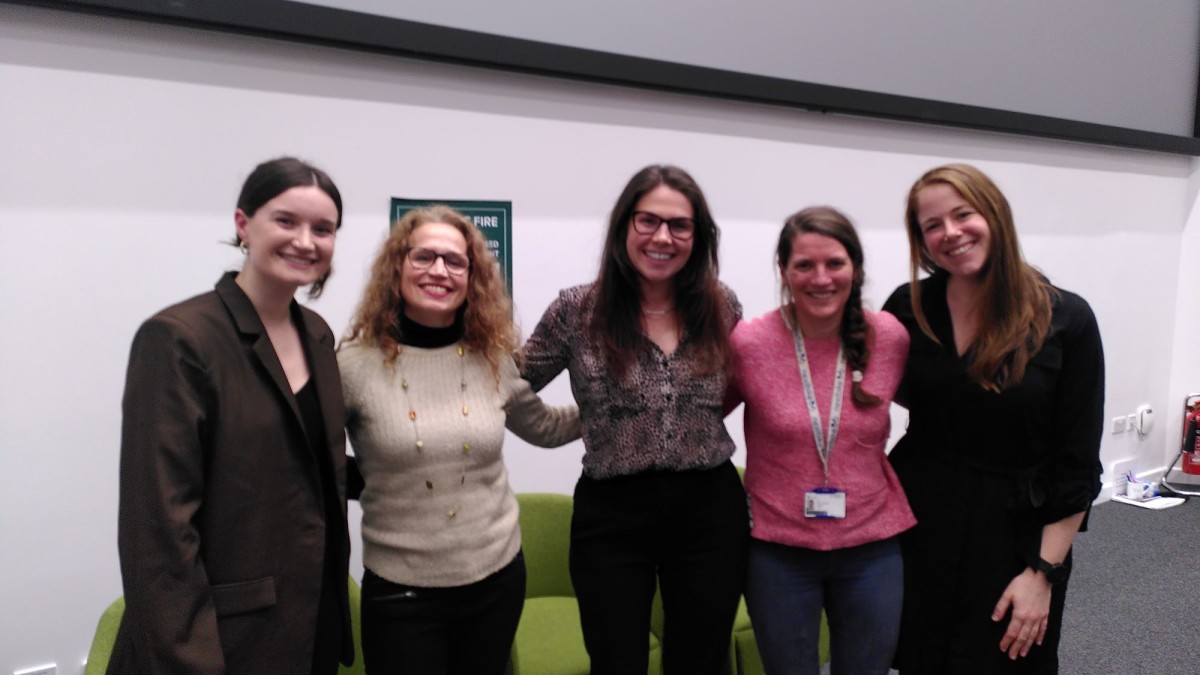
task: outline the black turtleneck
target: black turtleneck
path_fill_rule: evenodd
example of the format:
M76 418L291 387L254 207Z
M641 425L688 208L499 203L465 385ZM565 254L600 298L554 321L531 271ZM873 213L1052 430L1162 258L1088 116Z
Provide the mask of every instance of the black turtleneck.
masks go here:
M456 313L455 322L450 326L442 328L429 327L414 321L406 315L401 315L401 322L402 344L420 348L437 348L447 346L456 342L462 338L464 332L463 311Z

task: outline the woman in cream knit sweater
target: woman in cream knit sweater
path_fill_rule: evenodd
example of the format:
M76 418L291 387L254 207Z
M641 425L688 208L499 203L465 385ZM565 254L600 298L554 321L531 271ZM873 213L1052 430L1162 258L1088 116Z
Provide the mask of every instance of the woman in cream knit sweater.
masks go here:
M579 438L578 409L546 407L519 375L511 355L517 345L509 301L485 241L470 220L447 207L414 210L397 223L376 260L365 294L338 357L347 407L347 427L365 483L362 493L364 564L362 626L364 657L368 672L432 674L502 674L523 605L525 583L517 505L501 455L505 426L530 443L551 448Z

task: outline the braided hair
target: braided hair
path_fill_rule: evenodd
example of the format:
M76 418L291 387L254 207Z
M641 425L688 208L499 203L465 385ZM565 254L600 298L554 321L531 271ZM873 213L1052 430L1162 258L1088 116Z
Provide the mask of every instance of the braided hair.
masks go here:
M873 407L882 403L883 399L865 390L861 381L870 357L871 330L866 320L862 305L861 292L865 277L863 250L854 226L844 214L828 206L815 206L799 211L788 218L780 234L776 252L777 264L781 274L781 292L787 305L793 302L784 272L790 257L794 240L802 234L811 233L833 238L844 247L853 267L853 277L840 328L840 338L852 375L851 393L853 402L860 407Z

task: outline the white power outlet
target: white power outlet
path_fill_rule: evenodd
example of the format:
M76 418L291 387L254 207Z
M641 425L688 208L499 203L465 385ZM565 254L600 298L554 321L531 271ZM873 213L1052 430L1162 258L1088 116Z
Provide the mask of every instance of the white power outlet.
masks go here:
M1115 461L1110 466L1110 477L1112 481L1113 495L1125 496L1126 492L1127 478L1126 473L1132 470L1136 473L1136 466L1134 457Z
M15 671L13 675L57 675L57 667L55 663L50 663L48 664L42 665Z

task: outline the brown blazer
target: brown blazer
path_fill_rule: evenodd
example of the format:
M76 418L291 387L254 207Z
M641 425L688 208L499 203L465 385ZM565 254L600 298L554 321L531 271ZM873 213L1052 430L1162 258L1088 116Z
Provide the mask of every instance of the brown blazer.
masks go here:
M142 324L133 341L124 396L120 470L119 549L126 605L108 673L310 673L323 579L337 580L336 612L325 622L341 629L340 654L346 664L354 659L346 586L349 546L345 514L344 407L331 330L317 314L292 302L292 312L309 360L326 431L319 444L323 456L314 456L294 395L255 309L229 272L209 292L163 310ZM326 527L332 530L331 569L325 570ZM326 518L326 500L336 500L338 518Z

